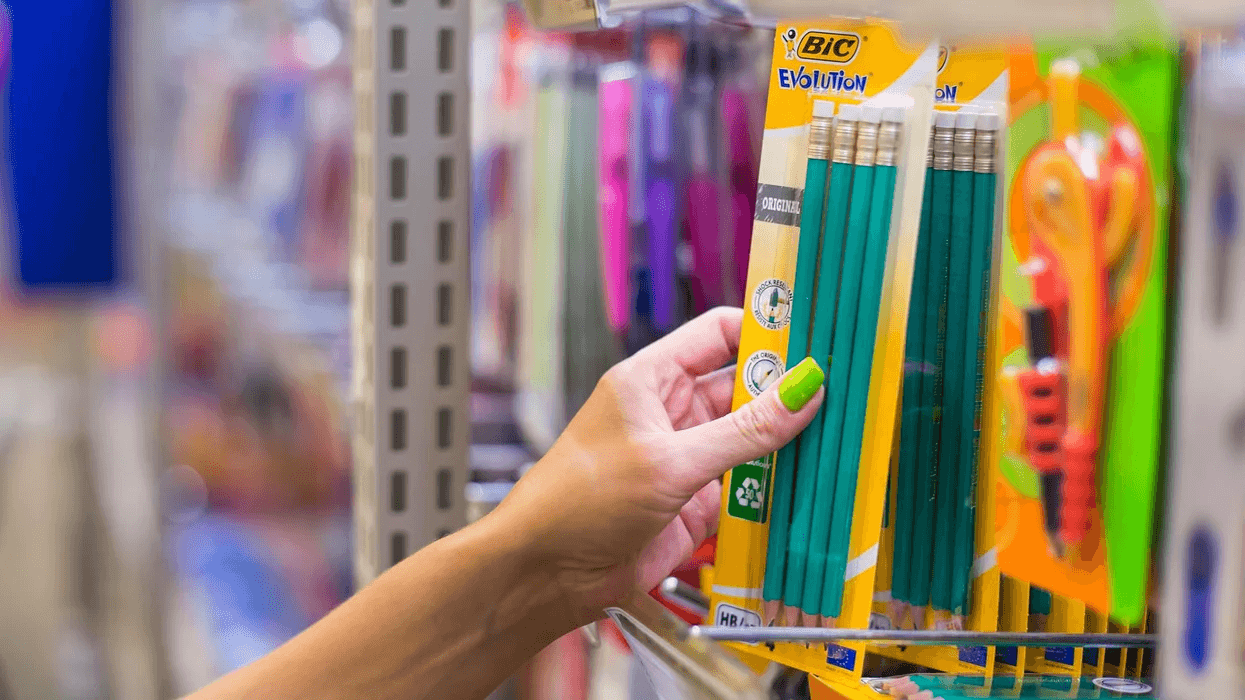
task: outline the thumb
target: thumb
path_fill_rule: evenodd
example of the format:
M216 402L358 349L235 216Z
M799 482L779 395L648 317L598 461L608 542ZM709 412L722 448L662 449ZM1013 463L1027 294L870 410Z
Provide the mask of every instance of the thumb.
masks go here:
M693 492L705 483L717 478L731 468L774 452L791 441L813 420L824 398L824 372L810 356L785 373L781 378L755 399L739 409L716 420L675 433L676 449L680 457L677 463L684 465Z

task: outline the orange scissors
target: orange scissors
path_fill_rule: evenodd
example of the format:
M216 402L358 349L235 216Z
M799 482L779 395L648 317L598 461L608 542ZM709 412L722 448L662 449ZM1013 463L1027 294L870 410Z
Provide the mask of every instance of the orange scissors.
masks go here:
M1138 205L1146 178L1145 160L1137 133L1125 122L1114 127L1104 145L1096 148L1091 138L1077 133L1079 67L1072 61L1059 61L1051 66L1050 89L1053 139L1030 154L1016 180L1024 225L1032 239L1032 254L1022 267L1033 283L1035 306L1028 310L1027 342L1033 367L1011 374L1003 384L1014 425L1025 425L1023 441L1013 438L1015 446L1023 444L1031 466L1041 475L1045 526L1054 550L1079 544L1090 529L1097 500L1096 469L1107 389L1109 341L1122 322L1112 310L1111 270L1121 262L1147 216L1144 207Z

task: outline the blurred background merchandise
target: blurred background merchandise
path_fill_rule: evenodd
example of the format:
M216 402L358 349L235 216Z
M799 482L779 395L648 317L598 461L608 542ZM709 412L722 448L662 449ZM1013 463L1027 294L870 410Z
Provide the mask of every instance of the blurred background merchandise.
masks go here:
M172 138L168 211L171 245L166 264L170 369L166 390L168 449L165 549L174 583L207 641L204 657L212 659L209 677L248 664L316 620L350 594L349 454L342 399L349 368L347 264L351 139L349 16L344 2L167 2L164 11L167 104Z
M179 696L268 652L342 601L353 590L348 395L351 366L349 328L349 218L353 163L352 8L347 0L133 0L134 24L153 31L127 48L134 82L133 130L116 144L140 169L146 225L126 232L119 283L95 293L49 295L21 287L6 270L0 314L0 556L23 563L0 574L0 627L28 632L0 637L0 698L151 698ZM606 32L577 36L534 32L516 7L496 0L475 0L471 41L472 482L464 489L472 519L485 514L552 441L608 366L714 304L740 304L752 213L770 33L701 20L684 11L657 13ZM607 644L589 647L580 636L567 637L499 693L526 697L618 697L639 677L620 636L606 633ZM414 255L416 240L383 240L391 255ZM712 550L707 547L683 574L691 581Z
M133 74L154 107L119 146L146 155L161 196L148 199L156 226L127 237L121 284L93 295L44 294L5 282L0 314L0 552L18 567L4 567L0 627L27 632L0 637L1 697L172 697L261 656L323 615L350 593L349 454L342 396L349 370L347 261L352 116L348 10L344 3L143 0L126 7L137 15L134 26L159 29L146 42L132 41ZM127 617L124 587L148 600ZM133 274L159 259L157 275ZM27 8L11 6L19 23Z

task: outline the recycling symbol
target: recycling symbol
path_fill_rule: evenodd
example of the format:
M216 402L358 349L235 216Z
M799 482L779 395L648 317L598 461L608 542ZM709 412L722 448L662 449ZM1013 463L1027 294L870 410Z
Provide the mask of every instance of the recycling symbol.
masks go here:
M761 485L757 479L749 477L743 480L735 494L736 499L740 506L759 510L762 506L761 501Z

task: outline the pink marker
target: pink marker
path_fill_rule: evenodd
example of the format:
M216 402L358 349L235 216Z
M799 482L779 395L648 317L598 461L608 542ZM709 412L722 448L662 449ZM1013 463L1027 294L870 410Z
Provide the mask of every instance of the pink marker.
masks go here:
M600 250L607 316L612 330L621 333L627 328L630 308L629 277L630 254L628 206L629 202L628 161L632 91L630 65L603 68L599 92L599 158Z

